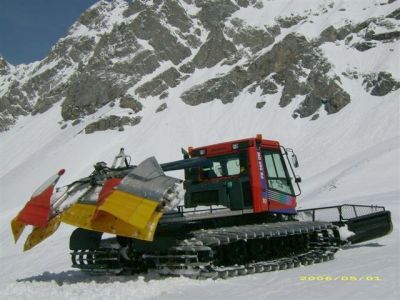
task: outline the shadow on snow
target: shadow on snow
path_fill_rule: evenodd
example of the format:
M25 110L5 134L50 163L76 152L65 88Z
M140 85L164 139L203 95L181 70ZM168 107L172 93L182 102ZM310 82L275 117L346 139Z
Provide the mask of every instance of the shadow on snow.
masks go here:
M384 247L385 245L375 242L371 242L369 243L365 243L354 245L350 245L346 247L341 248L344 250L359 248L368 247Z
M43 274L20 279L17 279L17 282L54 282L59 285L67 284L86 283L105 283L122 282L142 280L146 281L155 280L162 280L166 277L162 277L157 274L153 273L147 273L132 275L94 275L85 273L81 271L70 270L57 273L44 272Z

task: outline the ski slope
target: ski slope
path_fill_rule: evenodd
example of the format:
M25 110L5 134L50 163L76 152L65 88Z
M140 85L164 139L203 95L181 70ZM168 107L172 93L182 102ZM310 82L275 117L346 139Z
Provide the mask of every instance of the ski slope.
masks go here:
M400 268L398 255L400 242L398 229L400 189L400 136L398 95L390 95L377 99L359 89L353 93L362 93L361 97L353 97L353 102L340 112L333 115L322 115L318 121L290 118L290 108L279 109L277 95L268 103L269 109L259 110L249 103L254 95L243 95L233 103L224 105L219 102L213 102L194 108L179 102L170 103L171 108L151 117L152 111L151 102L143 112L149 114L138 126L126 128L123 132L109 131L86 135L82 132L85 123L59 130L60 109L57 105L39 117L24 117L19 120L18 126L1 134L0 189L1 195L0 237L2 241L0 256L0 299L52 298L65 299L105 299L112 296L118 299L185 299L189 296L194 299L218 299L228 297L232 299L314 299L322 296L327 299L395 299L399 296L397 288ZM137 163L153 154L161 162L180 159L180 146L197 146L227 140L252 136L261 132L265 138L276 139L296 150L301 164L298 172L303 178L303 194L298 201L301 208L347 203L384 205L392 212L394 231L389 236L338 252L335 260L317 265L278 272L253 275L225 280L198 281L185 278L158 278L151 274L129 277L89 277L69 267L68 239L73 227L63 224L57 233L27 253L22 253L22 243L14 245L9 224L35 188L48 177L62 168L68 170L58 185L65 184L76 178L87 175L96 161L110 162L122 145ZM299 276L379 276L380 281L302 281Z

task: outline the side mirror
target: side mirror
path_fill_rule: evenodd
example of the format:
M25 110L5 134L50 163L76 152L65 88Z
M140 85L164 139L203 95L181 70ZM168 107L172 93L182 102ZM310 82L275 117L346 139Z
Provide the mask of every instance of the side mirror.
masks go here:
M291 157L293 165L295 168L298 168L299 166L298 160L296 154L293 153Z
M188 159L190 157L188 152L183 148L181 148L181 152L184 158L184 159Z

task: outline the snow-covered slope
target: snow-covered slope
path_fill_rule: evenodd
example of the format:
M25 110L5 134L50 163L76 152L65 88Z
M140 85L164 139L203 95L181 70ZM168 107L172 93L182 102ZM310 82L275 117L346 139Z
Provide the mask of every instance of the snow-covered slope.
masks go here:
M191 87L227 73L231 67L219 64L210 68L196 69L194 73L173 88L168 89L168 96L162 100L169 108L154 114L162 102L157 97L149 96L142 101L141 122L135 126L125 126L123 131L111 130L85 134L86 126L106 115L127 116L127 109L107 104L80 119L80 123L65 122L61 115L62 101L57 102L41 114L21 116L11 129L0 133L0 267L0 298L5 299L83 299L188 299L252 298L257 299L393 299L399 299L400 260L398 256L400 245L398 226L400 219L400 97L399 89L378 97L367 91L362 74L385 71L399 79L400 73L398 40L388 43L379 42L374 48L361 52L346 44L345 39L321 44L320 49L333 66L334 73L340 75L341 86L351 97L351 102L336 113L329 114L322 108L318 110L318 119L291 117L306 95L297 95L283 108L280 103L284 87L279 85L276 93L263 95L260 86L251 93L248 88L241 90L233 102L212 101L195 106L187 105L179 97ZM154 154L160 162L180 159L180 147L197 146L228 140L252 136L260 132L266 138L279 140L283 145L295 148L300 162L299 174L303 177L303 193L298 202L302 208L344 203L385 205L392 213L394 231L387 237L339 251L334 260L323 264L290 270L260 274L225 280L199 281L182 278L159 278L149 275L119 278L88 277L70 268L68 242L72 227L63 224L57 233L27 253L23 253L21 244L13 245L9 222L29 198L33 190L47 178L62 168L68 170L58 184L62 185L91 172L92 166L97 161L110 162L120 147L124 147L136 163ZM319 37L324 29L332 25L336 28L346 25L343 14L357 23L371 16L387 15L396 8L397 2L382 6L376 1L332 1L332 8L323 1L279 1L263 1L263 8L243 8L235 12L235 17L244 19L255 26L266 26L277 16L288 16L299 11L311 11L308 15L312 22L303 22L281 32L296 31L310 38ZM340 276L338 281L302 281L300 276ZM379 280L349 281L345 276L378 276ZM188 14L198 13L194 5L187 5ZM267 102L261 110L255 107L262 99ZM317 16L317 10L323 11L326 5L329 12ZM83 29L76 28L75 34L86 34ZM62 130L59 124L69 124ZM0 87L4 87L7 82L0 82ZM154 74L141 83L153 78Z
M27 117L19 123L19 127L2 134L1 151L2 155L0 180L2 208L0 233L2 241L1 252L1 293L8 298L20 297L24 299L34 295L45 298L54 296L67 299L82 297L105 298L111 293L122 299L132 296L137 298L166 297L172 299L191 297L203 300L205 293L211 298L221 298L228 293L233 299L247 297L262 299L267 295L271 299L311 299L325 293L332 299L342 299L352 292L352 299L376 299L383 295L387 299L395 299L399 270L399 233L396 226L399 220L400 145L398 111L398 102L390 99L376 103L367 93L364 98L357 101L340 113L330 116L325 116L323 121L317 123L306 120L293 120L275 103L275 110L262 112L245 104L251 99L244 99L232 104L210 103L195 109L189 109L183 104L177 104L175 108L162 113L159 118L153 118L123 132L110 131L88 135L79 134L81 129L77 126L61 131L56 125L60 110L57 106L44 114L43 118ZM179 146L200 145L229 139L253 136L260 131L267 138L277 139L296 149L301 163L300 173L304 181L304 193L299 202L301 207L309 207L342 203L373 204L384 205L393 212L395 228L391 235L380 240L339 252L334 261L321 265L270 274L264 274L223 281L198 282L186 279L157 279L147 282L147 278L107 279L103 278L91 279L69 269L68 238L72 228L65 225L53 236L27 253L22 253L21 244L13 245L9 222L28 198L33 190L47 177L62 167L68 169L62 184L88 173L95 162L101 160L109 161L122 145L138 161L154 154L161 162L179 158ZM383 280L375 282L303 282L298 278L303 275L360 276L380 276ZM61 288L57 283L65 283Z

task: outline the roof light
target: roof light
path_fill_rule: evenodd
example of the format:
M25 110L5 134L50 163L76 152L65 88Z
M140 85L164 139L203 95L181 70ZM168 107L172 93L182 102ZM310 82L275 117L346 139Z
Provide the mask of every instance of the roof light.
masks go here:
M233 144L232 145L232 149L235 150L239 149L239 144L237 143Z
M200 149L199 151L199 155L205 155L206 153L205 149Z
M262 134L257 134L256 136L256 140L257 142L261 142L262 140Z

